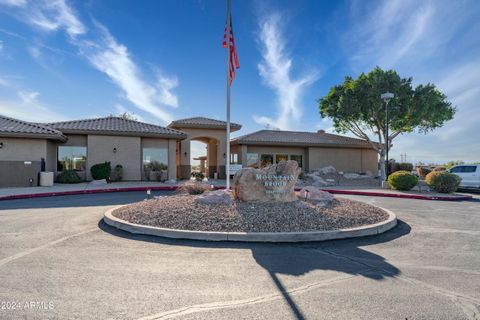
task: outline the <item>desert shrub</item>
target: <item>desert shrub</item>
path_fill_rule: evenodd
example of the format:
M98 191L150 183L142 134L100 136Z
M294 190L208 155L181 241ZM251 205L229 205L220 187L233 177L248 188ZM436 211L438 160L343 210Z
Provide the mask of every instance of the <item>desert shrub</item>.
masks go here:
M455 192L458 188L461 181L461 178L456 175L446 171L433 171L427 175L425 180L428 186L434 190L441 193L450 193Z
M80 177L75 170L71 169L67 170L62 171L57 177L56 180L59 183L71 184L75 183L79 183L81 182L81 178Z
M96 164L92 166L90 170L92 175L93 179L97 180L104 179L108 180L110 179L111 171L112 171L110 162L103 162L105 163Z
M428 168L424 167L417 167L417 173L420 178L425 179L425 178L432 170Z
M416 186L418 182L418 178L415 175L408 171L398 171L389 175L388 180L389 185L394 189L398 190L407 191L411 189L415 186Z
M434 168L433 171L435 172L442 171L446 171L446 167L444 166L438 166Z
M192 183L187 183L182 186L179 188L179 192L186 193L187 193L191 195L196 195L201 194L209 190L210 190L210 186L206 184L196 181Z
M192 175L193 178L194 176L195 181L202 182L205 177L203 173L199 172L193 172Z
M401 162L403 163L398 163L399 169L399 170L411 172L413 171L413 164L411 163L403 162L405 163Z

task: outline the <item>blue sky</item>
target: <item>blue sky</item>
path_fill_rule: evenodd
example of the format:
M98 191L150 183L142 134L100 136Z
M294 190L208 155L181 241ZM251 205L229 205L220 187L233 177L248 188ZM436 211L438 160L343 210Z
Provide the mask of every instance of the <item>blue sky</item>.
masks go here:
M400 153L407 153L407 161L439 162L456 159L480 162L480 85L480 1L415 0L363 1L265 1L232 0L233 27L241 66L232 87L232 120L243 124L242 134L270 126L276 128L311 131L322 128L331 131L331 121L319 117L316 99L327 94L330 87L342 81L344 76L367 72L377 65L397 70L404 77L413 77L415 84L434 82L459 109L455 119L429 135L409 134L398 137L391 152L394 158L400 159ZM221 119L225 118L225 98L226 52L221 46L226 10L226 1L128 1L0 0L0 114L32 121L51 121L94 117L125 112L133 113L143 121L166 125L170 120L194 116L203 116Z

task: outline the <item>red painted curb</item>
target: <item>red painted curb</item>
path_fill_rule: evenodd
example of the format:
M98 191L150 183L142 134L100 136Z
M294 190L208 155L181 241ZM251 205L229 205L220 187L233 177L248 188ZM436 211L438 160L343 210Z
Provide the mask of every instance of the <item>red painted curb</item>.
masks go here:
M145 191L149 190L156 191L175 191L180 187L176 185L174 186L162 186L140 187L113 188L86 190L51 192L32 194L24 194L4 196L0 197L0 201L7 200L23 199L47 197L71 195L91 194L102 193L124 192L139 191ZM466 195L458 196L430 196L406 194L376 192L328 189L321 189L324 191L334 194L359 195L366 196L390 197L405 199L431 200L450 201L470 200L474 197ZM224 189L226 186L215 186L214 190ZM302 190L299 187L296 191Z
M429 200L452 201L470 200L474 197L466 195L458 196L430 196L409 194L391 193L378 192L362 191L344 190L328 189L321 189L324 191L334 194L360 195L365 196L391 197L396 198L408 199Z

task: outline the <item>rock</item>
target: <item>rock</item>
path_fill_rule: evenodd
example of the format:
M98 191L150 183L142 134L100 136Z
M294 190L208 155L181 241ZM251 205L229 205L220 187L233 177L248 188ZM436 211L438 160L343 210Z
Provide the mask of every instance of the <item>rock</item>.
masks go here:
M171 180L167 180L163 183L168 184L175 184L178 182L174 179L169 179Z
M304 199L317 202L317 201L330 203L334 200L334 196L331 194L325 191L323 191L315 187L309 186L302 188L299 193L299 196Z
M196 203L212 205L220 204L227 205L231 205L232 203L232 197L230 192L226 190L215 190L217 191L212 191L195 197L195 201Z
M368 170L365 172L365 176L369 178L373 178L374 176L372 172Z
M100 186L102 185L106 185L108 184L106 180L107 179L102 179L98 180L93 180L89 183L92 185Z
M336 168L332 166L328 166L315 170L315 171L319 172L321 174L331 174L336 173Z
M344 172L343 171L339 171L338 174L340 175L344 175Z
M289 202L298 200L295 194L294 189L299 173L298 165L296 161L282 161L278 163L262 169L246 168L241 169L234 175L233 182L234 198L244 201L268 201Z
M360 175L356 173L345 173L343 176L347 179L356 179L360 178Z
M313 186L320 187L324 186L328 186L328 182L321 178L322 177L315 176L315 178L314 178L312 183L310 184Z

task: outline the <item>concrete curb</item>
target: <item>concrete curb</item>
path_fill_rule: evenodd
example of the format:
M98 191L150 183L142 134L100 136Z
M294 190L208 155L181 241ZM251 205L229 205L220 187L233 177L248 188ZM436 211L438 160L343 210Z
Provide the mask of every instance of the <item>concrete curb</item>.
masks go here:
M64 191L40 193L28 194L23 194L0 196L0 201L5 200L27 199L58 196L75 195L90 194L103 193L124 192L145 191L149 190L156 191L174 191L178 189L179 185L174 185L170 186L161 186L139 187L113 188L82 190ZM365 191L351 190L325 189L321 190L334 194L358 195L365 196L392 197L396 198L407 199L428 200L451 201L460 201L473 199L473 197L468 195L439 196L417 195L409 194L389 193ZM226 188L223 186L214 186L215 190ZM301 190L298 187L296 191Z
M168 238L210 241L230 241L253 242L312 242L369 236L383 233L391 229L396 226L397 222L395 214L389 210L381 208L389 214L388 219L382 222L366 226L328 231L298 232L256 232L252 233L236 232L218 232L196 231L162 228L131 223L113 216L112 212L123 206L119 206L109 210L104 214L104 218L105 223L115 228L135 234L149 235Z

